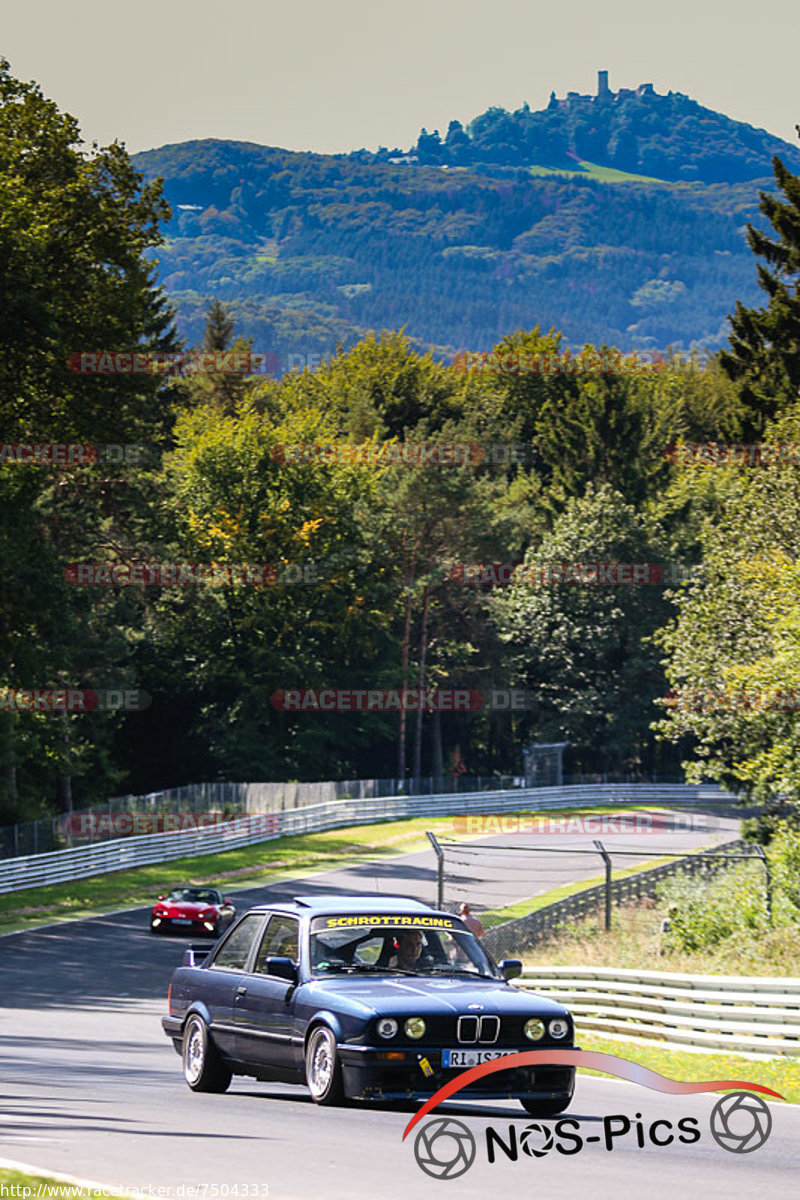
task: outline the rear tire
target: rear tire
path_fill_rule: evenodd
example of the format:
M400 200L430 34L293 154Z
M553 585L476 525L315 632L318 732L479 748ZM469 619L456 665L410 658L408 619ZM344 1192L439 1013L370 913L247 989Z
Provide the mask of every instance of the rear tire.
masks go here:
M320 1105L330 1106L339 1105L344 1102L344 1093L341 1064L338 1056L336 1039L328 1026L318 1025L312 1030L307 1043L305 1060L306 1066L306 1082L314 1102Z
M184 1030L182 1046L183 1074L187 1084L193 1091L211 1093L224 1093L230 1085L232 1074L222 1061L211 1041L208 1029L204 1021L197 1015L193 1015L188 1020Z
M555 1115L567 1109L572 1099L571 1095L558 1099L521 1099L520 1102L523 1108L531 1115L537 1117L547 1117Z

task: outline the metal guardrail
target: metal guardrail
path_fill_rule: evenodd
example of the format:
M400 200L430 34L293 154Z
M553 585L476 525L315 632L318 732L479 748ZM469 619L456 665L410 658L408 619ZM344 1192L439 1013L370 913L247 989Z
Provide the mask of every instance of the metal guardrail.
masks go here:
M751 848L751 844L738 840L719 844L711 851L691 854L668 863L636 873L618 880L584 889L522 917L505 922L488 930L483 943L496 959L521 954L545 936L571 920L581 920L596 913L605 907L608 892L614 902L655 895L659 884L665 879L679 873L708 873L745 861L742 857L729 857L745 848ZM759 854L753 853L750 857L759 862Z
M575 1019L579 1041L581 1029L615 1036L654 1039L674 1048L688 1046L732 1052L791 1055L800 1055L800 978L787 978L707 976L601 967L551 966L526 967L516 986L549 995L568 1006Z
M0 827L0 858L33 855L120 837L162 832L197 824L221 823L248 814L277 812L341 800L387 797L456 794L532 787L637 782L641 783L680 784L681 779L632 779L628 776L582 774L526 783L524 776L463 774L400 779L388 778L302 782L232 782L218 781L183 785L147 793L113 797L89 807ZM169 822L174 815L181 815L181 824Z
M527 812L600 803L632 804L697 805L731 802L736 798L713 785L669 785L620 783L442 794L414 797L387 797L337 801L278 812L241 817L228 822L180 831L131 836L48 853L0 860L0 894L181 858L208 855L289 835L419 816L442 816L481 813Z
M511 776L465 776L398 780L391 778L304 782L211 782L183 785L146 794L132 794L110 798L101 804L7 826L0 826L0 858L32 855L104 841L123 836L142 835L232 820L237 817L259 813L269 813L341 800L450 793L465 793L525 786L524 778ZM178 815L182 818L180 824L169 819ZM596 782L582 779L574 782Z

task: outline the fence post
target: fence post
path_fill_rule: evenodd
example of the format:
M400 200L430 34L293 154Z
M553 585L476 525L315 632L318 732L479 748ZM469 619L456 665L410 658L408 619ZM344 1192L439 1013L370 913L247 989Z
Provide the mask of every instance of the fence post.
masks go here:
M612 860L600 840L594 839L593 844L603 858L605 866L605 930L611 930L612 874Z
M766 895L766 906L767 924L771 928L773 919L772 904L772 887L771 872L768 858L764 851L763 845L756 843L756 854L761 860L765 871Z
M437 908L442 910L444 902L444 853L440 844L432 831L426 831L426 835L430 842L437 857Z

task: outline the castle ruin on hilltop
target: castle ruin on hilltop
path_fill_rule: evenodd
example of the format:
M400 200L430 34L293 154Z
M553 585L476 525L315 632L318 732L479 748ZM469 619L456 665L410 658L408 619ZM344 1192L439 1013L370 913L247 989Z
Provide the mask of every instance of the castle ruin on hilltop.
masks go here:
M652 83L642 83L636 89L622 88L616 92L609 88L608 78L609 70L599 70L597 91L594 96L573 91L569 91L565 99L560 100L556 98L555 92L551 92L549 110L561 105L569 106L572 102L581 101L589 101L597 103L608 103L633 96L658 95L655 91ZM680 94L670 92L669 95Z

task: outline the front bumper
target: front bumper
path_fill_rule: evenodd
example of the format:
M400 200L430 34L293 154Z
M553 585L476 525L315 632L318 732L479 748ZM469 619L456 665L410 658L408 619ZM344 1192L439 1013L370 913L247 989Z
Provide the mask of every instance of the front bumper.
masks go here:
M442 1068L442 1047L428 1047L418 1050L407 1049L392 1051L366 1046L357 1046L340 1043L339 1048L345 1093L349 1098L363 1100L425 1099L463 1072L465 1068ZM575 1067L551 1066L514 1068L499 1071L468 1085L458 1094L461 1098L480 1099L569 1099L574 1089ZM533 1048L529 1045L508 1049L509 1053L522 1052ZM427 1061L431 1074L424 1070L423 1059ZM396 1058L387 1058L388 1054L403 1055Z
M216 937L221 926L219 920L211 921L212 929L208 928L206 922L192 919L186 919L167 917L157 918L151 917L150 927L153 932L167 932L176 931L185 935Z

